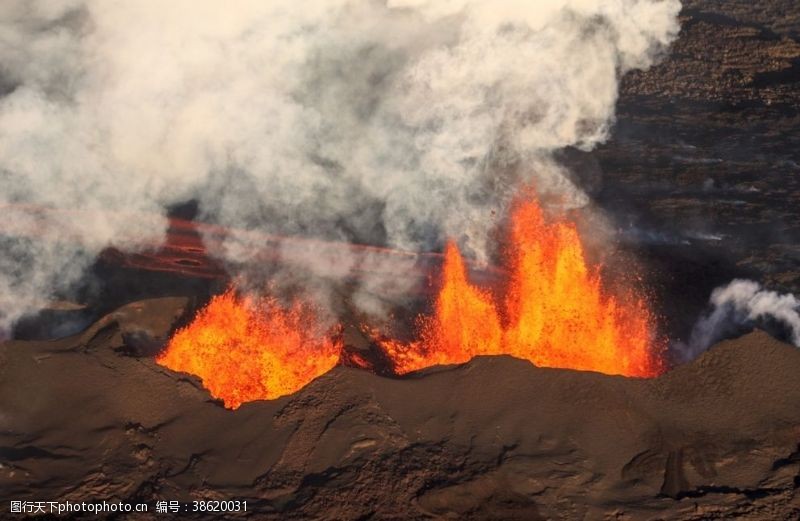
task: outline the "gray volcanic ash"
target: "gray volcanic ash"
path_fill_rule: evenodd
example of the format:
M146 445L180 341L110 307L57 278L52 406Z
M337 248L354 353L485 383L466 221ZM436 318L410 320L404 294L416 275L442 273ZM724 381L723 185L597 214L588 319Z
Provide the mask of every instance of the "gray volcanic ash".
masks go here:
M589 150L608 137L622 74L651 66L677 35L679 0L546 0L532 4L511 0L308 0L241 0L235 9L213 0L110 2L103 0L5 0L0 11L0 204L60 210L115 211L111 219L50 219L42 231L48 241L32 242L13 236L0 236L0 336L8 336L13 324L55 293L68 293L107 246L134 253L164 237L166 208L194 200L204 221L242 230L364 243L419 252L436 251L452 236L473 256L485 262L493 253L492 231L521 180L536 180L540 191L556 194L566 206L586 205L587 199L552 156L566 146ZM247 253L226 240L212 254L237 266ZM337 288L323 285L306 290L323 304ZM316 268L346 274L349 259L345 257ZM364 311L379 315L387 309L365 296L360 303ZM14 217L21 227L37 221L36 211ZM292 271L271 274L278 283L297 277ZM373 288L365 281L365 295Z

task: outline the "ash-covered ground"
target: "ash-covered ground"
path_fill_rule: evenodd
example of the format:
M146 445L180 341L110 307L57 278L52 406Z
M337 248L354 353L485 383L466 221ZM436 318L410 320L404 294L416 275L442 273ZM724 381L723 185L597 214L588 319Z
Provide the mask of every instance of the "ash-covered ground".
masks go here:
M800 518L800 351L759 332L715 346L697 360L656 379L646 381L538 367L506 357L477 359L465 366L436 369L399 380L361 370L339 367L295 395L230 411L209 397L196 378L171 372L153 363L152 356L184 315L185 299L136 302L79 334L57 341L13 341L0 345L0 497L5 517L10 500L71 500L246 499L255 519L747 519L792 520ZM742 275L779 290L800 293L800 111L800 6L791 1L684 1L682 33L663 62L646 72L633 72L624 77L612 139L594 152L566 154L597 205L606 210L641 261L670 335L685 338L713 288ZM208 296L208 283L176 281L175 274L146 278L114 271L115 294L99 293L102 302L174 295ZM93 322L100 310L62 310ZM36 337L34 320L23 336ZM167 514L128 517L166 519Z
M433 369L401 379L381 377L364 370L338 367L293 396L247 404L232 412L210 398L198 379L161 368L148 356L137 356L139 348L168 335L171 322L184 313L186 299L159 299L131 304L79 335L54 342L9 342L0 347L2 412L0 488L4 503L14 499L75 501L104 498L154 503L158 500L245 499L253 519L730 519L796 519L800 511L800 384L800 351L759 332L716 346L690 364L655 379L643 380L558 369L541 369L509 357L481 357L465 365ZM130 519L163 519L165 514L131 515ZM219 520L220 513L193 516Z

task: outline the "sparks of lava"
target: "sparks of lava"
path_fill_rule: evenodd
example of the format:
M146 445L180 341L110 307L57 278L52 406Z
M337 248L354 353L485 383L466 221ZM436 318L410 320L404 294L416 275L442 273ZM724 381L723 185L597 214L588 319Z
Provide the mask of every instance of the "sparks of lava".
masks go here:
M214 297L207 306L198 313L191 324L174 334L166 349L155 359L159 364L175 371L190 373L199 376L211 395L222 400L227 408L235 409L245 402L264 399L273 399L296 392L313 380L332 369L339 362L342 345L330 335L318 335L312 332L316 321L313 310L297 302L286 310L272 298L238 297L230 288L226 293Z
M604 293L599 271L588 268L577 228L574 223L564 220L548 223L536 199L532 198L515 205L510 220L509 247L505 257L510 276L502 300L469 283L463 259L455 243L447 244L440 288L432 315L418 318L419 339L411 344L385 339L379 343L393 364L396 373L403 374L434 365L464 363L475 356L505 354L530 361L537 366L564 368L638 377L656 376L662 372L659 343L655 338L652 315L644 301L628 295L618 298Z

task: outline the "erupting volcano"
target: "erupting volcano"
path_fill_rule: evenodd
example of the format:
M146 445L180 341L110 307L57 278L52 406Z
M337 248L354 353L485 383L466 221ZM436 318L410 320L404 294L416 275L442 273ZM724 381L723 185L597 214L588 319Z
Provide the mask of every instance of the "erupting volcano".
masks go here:
M215 297L198 314L190 325L175 334L162 354L157 357L157 363L175 371L185 372L199 376L212 396L223 400L226 407L235 409L245 402L263 399L273 399L296 392L315 378L329 371L339 360L342 344L331 336L318 335L309 324L317 323L313 310L298 301L287 310L272 298L238 297L230 288L226 293Z
M462 256L454 242L447 245L441 284L433 316L418 318L419 340L409 343L387 340L380 342L398 374L403 374L433 365L465 363L475 356L506 354L530 361L538 366L574 369L637 377L652 377L662 372L659 343L654 332L652 315L644 301L631 295L611 296L604 291L599 271L588 267L576 224L563 219L548 223L535 197L516 204L512 212L508 248L504 256L510 275L504 290L503 308L499 307L491 292L472 285L468 280Z
M800 96L800 3L796 0L441 0L213 1L3 0L0 7L0 492L0 519L154 519L560 521L613 519L631 521L800 520Z
M577 226L563 217L549 223L532 190L512 208L507 246L504 255L508 278L498 292L477 287L469 281L465 262L454 242L447 244L433 315L417 318L419 339L410 343L385 338L378 342L398 376L430 366L465 363L479 355L509 355L532 362L536 366L574 369L635 377L652 377L661 373L660 344L654 331L654 321L645 301L630 294L610 295L603 287L599 268L588 267ZM212 395L223 400L226 407L235 409L247 401L277 398L295 392L339 363L342 346L335 334L322 335L315 333L316 316L310 307L297 303L285 310L272 298L237 297L231 288L225 294L214 297L189 326L177 332L157 360L162 366L199 376Z

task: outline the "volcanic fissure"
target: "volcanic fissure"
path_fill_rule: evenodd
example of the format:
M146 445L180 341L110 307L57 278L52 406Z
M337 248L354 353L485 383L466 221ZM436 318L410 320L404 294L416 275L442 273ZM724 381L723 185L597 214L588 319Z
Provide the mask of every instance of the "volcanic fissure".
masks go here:
M510 211L502 269L508 274L499 288L483 288L470 282L463 256L454 242L447 242L442 270L433 283L436 293L432 314L417 317L417 339L406 343L363 323L398 376L437 365L462 364L480 355L510 355L542 367L573 369L634 377L654 377L664 372L663 341L658 335L654 316L646 299L635 294L633 281L628 281L626 290L612 295L604 285L599 266L589 267L576 224L563 214L547 218L533 189L527 189ZM277 398L295 392L339 363L342 354L341 325L321 327L312 305L296 300L286 308L273 297L238 296L235 288L229 288L224 294L213 297L188 326L176 332L156 361L169 369L198 375L209 392L233 410L248 401Z

